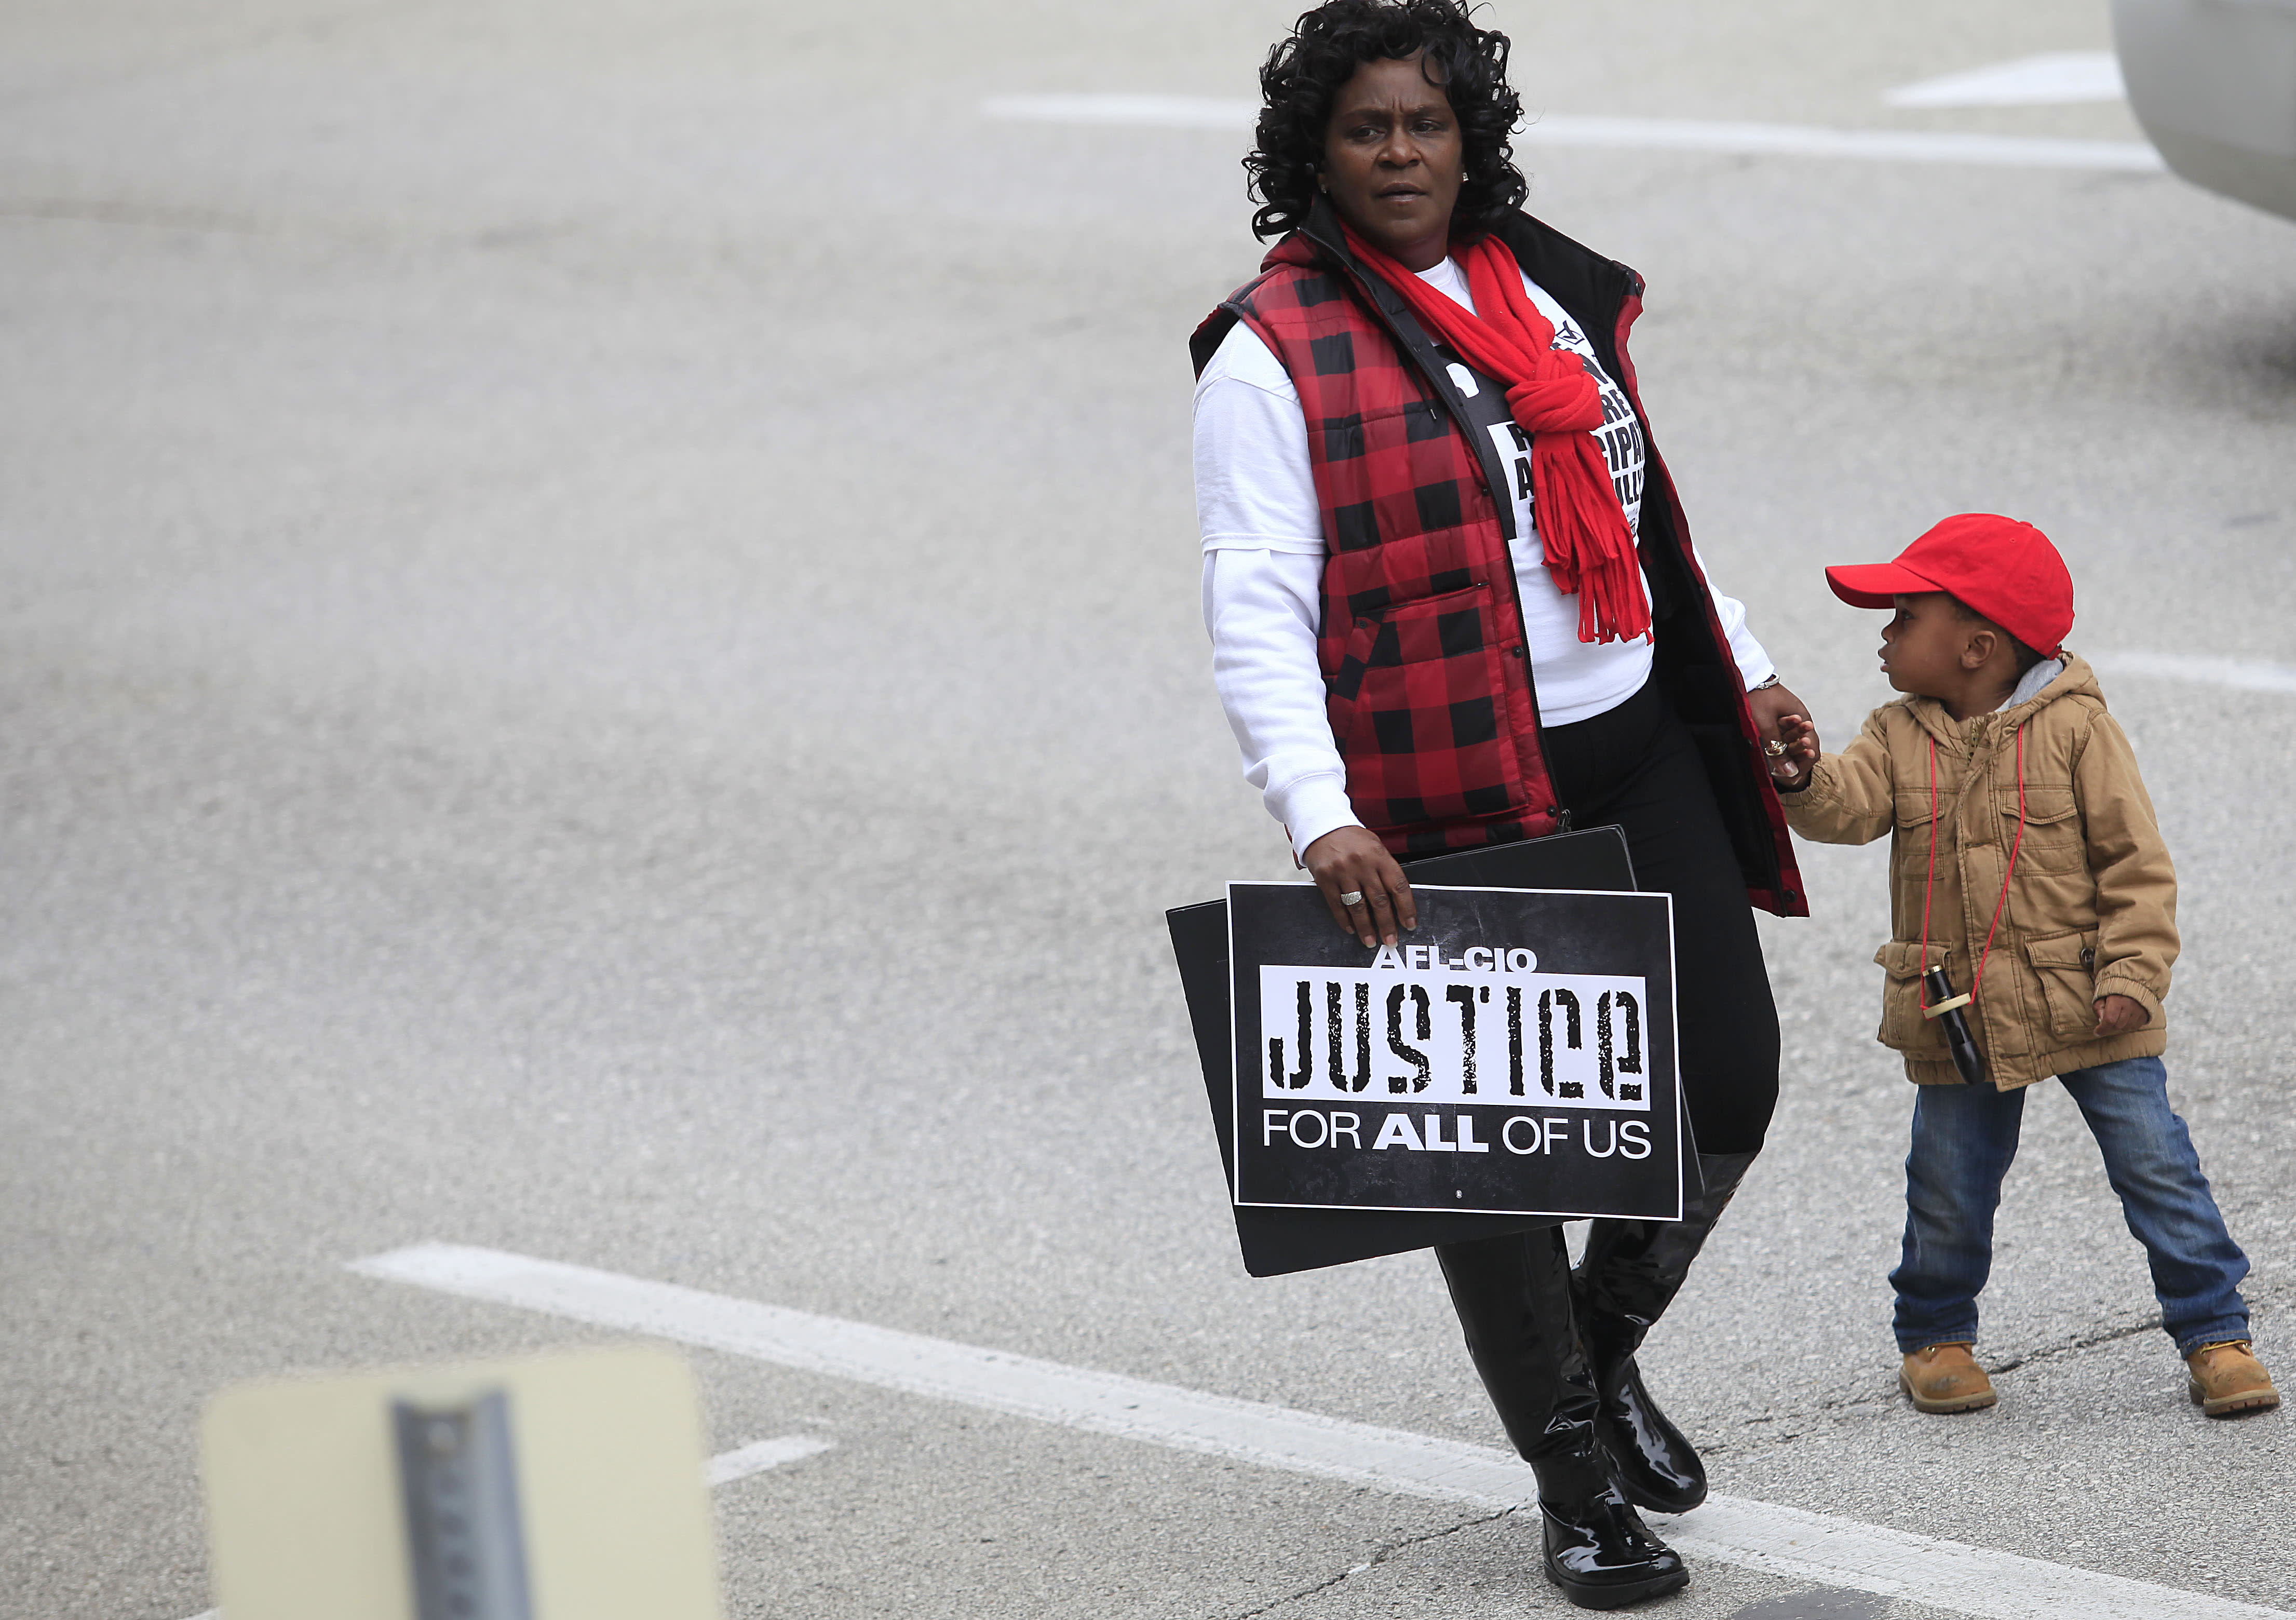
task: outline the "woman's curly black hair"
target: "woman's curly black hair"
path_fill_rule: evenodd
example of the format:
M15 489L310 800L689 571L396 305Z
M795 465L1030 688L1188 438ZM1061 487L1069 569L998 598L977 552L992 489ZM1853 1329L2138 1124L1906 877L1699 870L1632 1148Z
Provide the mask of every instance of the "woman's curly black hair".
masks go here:
M1512 161L1510 134L1521 116L1520 99L1505 81L1509 42L1503 33L1476 28L1463 0L1327 0L1299 18L1292 35L1274 46L1259 75L1264 104L1257 123L1255 149L1244 159L1251 195L1264 203L1252 218L1255 235L1264 239L1283 234L1304 223L1316 197L1331 112L1338 92L1365 62L1421 57L1429 80L1445 88L1463 136L1464 179L1454 213L1454 233L1470 237L1486 232L1526 199L1529 186Z

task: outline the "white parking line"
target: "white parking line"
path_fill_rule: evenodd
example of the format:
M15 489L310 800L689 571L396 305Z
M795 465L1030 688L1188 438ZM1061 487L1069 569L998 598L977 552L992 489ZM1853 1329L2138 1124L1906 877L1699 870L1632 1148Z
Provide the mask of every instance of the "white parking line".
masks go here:
M2124 100L2126 93L2119 61L2112 52L2058 53L2027 57L1900 86L1889 91L1883 99L1889 105L1910 108L1951 108L2095 103Z
M1523 146L1684 151L1731 155L1774 155L1886 161L2141 172L2161 172L2163 160L2144 143L1995 135L1965 132L1843 129L1792 125L1548 114L1529 121L1515 132ZM1259 104L1244 100L1169 95L1121 94L1047 94L990 98L980 105L984 116L1004 119L1105 126L1250 130Z
M712 1457L705 1467L705 1482L715 1488L834 1449L835 1442L816 1436L792 1435L756 1442Z
M1166 1386L640 1279L482 1248L427 1243L353 1262L350 1269L367 1275L1098 1433L1431 1499L1505 1509L1524 1503L1533 1488L1525 1465L1504 1452ZM1668 1522L1667 1535L1684 1552L1792 1578L1883 1595L1995 1620L2255 1620L2287 1613L1744 1499L1716 1497L1690 1515Z
M2101 653L2090 660L2102 673L2135 675L2221 686L2237 690L2296 696L2296 667L2259 660L2249 660L2213 656L2125 651Z

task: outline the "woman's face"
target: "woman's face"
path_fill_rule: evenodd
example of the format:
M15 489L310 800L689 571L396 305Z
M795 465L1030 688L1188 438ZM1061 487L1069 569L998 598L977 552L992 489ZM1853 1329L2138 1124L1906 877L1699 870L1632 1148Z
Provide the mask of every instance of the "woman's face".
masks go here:
M1451 217L1464 178L1464 147L1458 123L1444 90L1425 78L1420 58L1365 62L1338 94L1327 128L1321 182L1344 222L1365 240L1415 272L1431 268L1447 256Z

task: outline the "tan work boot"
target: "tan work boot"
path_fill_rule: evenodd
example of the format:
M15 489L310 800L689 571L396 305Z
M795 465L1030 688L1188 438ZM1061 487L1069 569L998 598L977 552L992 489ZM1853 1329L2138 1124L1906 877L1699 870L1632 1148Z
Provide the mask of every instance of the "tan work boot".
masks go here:
M2250 1340L2235 1340L2204 1346L2185 1357L2189 1370L2188 1390L2191 1400L2212 1419L2276 1408L2280 1401L2267 1371L2253 1354Z
M1927 1413L1954 1413L1991 1407L1998 1399L1984 1370L1972 1359L1969 1342L1931 1345L1903 1356L1899 1384L1918 1411Z

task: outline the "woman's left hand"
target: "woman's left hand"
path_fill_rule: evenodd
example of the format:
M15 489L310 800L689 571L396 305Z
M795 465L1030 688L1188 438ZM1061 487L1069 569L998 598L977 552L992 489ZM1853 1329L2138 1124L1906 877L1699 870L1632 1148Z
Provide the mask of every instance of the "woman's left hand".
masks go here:
M1758 735L1767 742L1791 743L1794 739L1782 728L1781 722L1790 716L1798 718L1808 715L1808 709L1792 691L1781 683L1749 691L1746 696ZM1790 780L1797 779L1806 767L1797 765L1781 757L1772 757L1771 772Z

